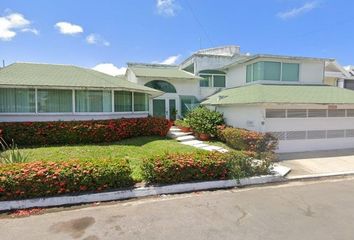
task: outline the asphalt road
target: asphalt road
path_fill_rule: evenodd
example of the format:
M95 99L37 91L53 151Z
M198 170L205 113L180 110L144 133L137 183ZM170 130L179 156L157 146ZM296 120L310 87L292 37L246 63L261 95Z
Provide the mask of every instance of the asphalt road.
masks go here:
M63 211L49 212L42 215L12 219L0 219L0 240L8 240L83 239L89 240L102 239L203 239L240 239L244 240L269 239L308 239L312 240L321 239L350 240L354 239L354 178L349 178L314 182L297 182L280 185L197 193L179 195L122 202L94 207L70 208Z

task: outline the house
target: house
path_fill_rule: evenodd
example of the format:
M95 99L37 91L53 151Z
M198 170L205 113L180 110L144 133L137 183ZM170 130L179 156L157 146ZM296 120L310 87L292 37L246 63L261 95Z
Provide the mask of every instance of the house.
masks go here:
M328 85L336 86L349 89L354 90L354 74L351 70L351 66L345 67L343 67L336 62L338 61L331 59L333 60L327 61L326 60L325 67L325 78L324 83Z
M184 117L188 111L201 104L223 113L227 124L260 132L271 132L280 139L279 152L286 152L348 148L354 147L354 91L341 88L349 85L345 82L354 80L353 75L342 67L333 59L263 54L242 54L237 45L198 50L179 65L171 65L136 63L129 63L125 76L114 77L88 69L61 65L16 63L0 70L0 121L29 121L103 119L153 115L173 120Z
M89 69L66 65L41 64L25 63L14 63L4 68L0 69L0 122L17 121L55 121L78 120L109 119L135 117L147 117L149 110L149 102L151 98L164 94L157 90L130 82L123 77L115 77L108 75Z

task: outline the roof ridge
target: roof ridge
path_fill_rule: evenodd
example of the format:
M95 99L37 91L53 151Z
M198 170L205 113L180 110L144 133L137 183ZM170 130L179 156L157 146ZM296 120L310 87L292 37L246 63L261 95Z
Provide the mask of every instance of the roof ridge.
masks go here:
M81 68L86 68L84 67L78 66L71 64L64 64L50 63L34 62L33 62L17 61L9 65L7 66L9 66L13 64L26 64L41 65L45 65L60 66L67 66Z

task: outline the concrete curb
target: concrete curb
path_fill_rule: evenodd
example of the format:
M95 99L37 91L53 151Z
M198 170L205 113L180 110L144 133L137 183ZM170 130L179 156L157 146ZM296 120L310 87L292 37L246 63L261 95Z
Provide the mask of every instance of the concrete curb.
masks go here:
M349 176L354 175L354 171L342 171L344 172L329 173L311 174L306 175L302 175L286 177L285 180L290 181L303 180L307 180L319 178L340 177L338 176Z
M89 194L85 194L73 196L66 196L42 198L24 200L4 201L0 202L0 211L5 211L38 207L48 207L79 204L106 201L110 201L127 199L141 197L151 196L163 194L168 194L183 193L197 191L217 189L229 188L269 183L274 182L279 182L284 180L283 176L279 174L272 175L266 175L240 179L239 181L235 180L224 180L203 182L191 183L186 183L171 185L152 187L143 187L130 190L126 190Z

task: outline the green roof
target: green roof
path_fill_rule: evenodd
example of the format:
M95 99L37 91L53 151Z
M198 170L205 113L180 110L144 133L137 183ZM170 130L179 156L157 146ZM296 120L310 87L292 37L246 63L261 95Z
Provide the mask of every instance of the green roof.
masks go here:
M129 69L138 77L160 78L187 79L200 79L200 77L196 76L193 74L183 70L176 66L157 64L135 64L129 63L131 64L128 64Z
M277 85L255 84L248 85L224 90L210 97L201 103L205 105L221 105L244 104L280 103L285 104L354 104L354 91L327 85Z
M155 96L163 94L163 93L157 90L127 81L124 76L115 77L90 69L75 66L67 65L44 64L30 63L15 63L0 69L0 85L12 86L44 87L48 87L52 88L57 87L65 87L74 88L78 87L83 88L119 89L136 91L145 92Z

